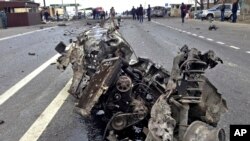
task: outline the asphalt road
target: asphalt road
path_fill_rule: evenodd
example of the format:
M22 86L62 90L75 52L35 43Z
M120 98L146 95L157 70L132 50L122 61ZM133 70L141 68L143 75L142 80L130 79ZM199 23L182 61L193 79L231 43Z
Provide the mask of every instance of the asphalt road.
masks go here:
M62 41L68 44L70 39L75 37L75 34L69 35L67 31L78 33L76 30L82 31L84 23L78 22L65 27L57 27L59 26L41 29L34 28L30 31L22 30L24 32L17 34L29 33L19 36L14 36L18 34L0 38L0 46L1 50L0 55L0 95L0 120L4 120L4 123L0 125L0 141L15 141L20 139L33 141L37 139L37 135L39 141L56 141L63 140L74 141L86 139L86 130L79 116L74 113L73 111L75 100L71 97L67 97L63 102L62 106L58 107L58 102L51 108L60 108L50 122L47 115L53 112L50 108L48 113L42 113L49 107L47 106L53 102L60 93L72 76L72 72L70 68L63 72L57 70L55 65L51 65L56 61L56 57L54 57L57 53L54 49L57 44ZM38 117L47 117L40 122L44 125L30 127L40 118ZM35 131L42 131L34 136L25 135L29 129ZM6 98L9 94L14 94L10 97ZM48 122L49 126L43 126ZM11 35L15 31L10 31ZM66 32L68 36L63 36ZM41 129L42 126L46 129ZM33 55L29 55L30 52Z
M20 139L28 141L62 141L81 141L88 140L86 134L88 130L84 122L78 115L73 112L75 100L66 93L68 86L68 82L72 76L72 72L70 68L63 72L57 70L55 65L50 65L56 58L54 48L59 41L63 41L67 44L69 39L76 35L66 36L62 35L67 31L72 31L83 30L83 22L77 22L65 27L54 27L33 32L15 37L6 38L1 34L0 45L1 50L0 55L0 120L5 121L0 126L0 141L15 141ZM180 19L153 19L152 23L145 21L142 25L138 21L126 20L121 23L120 31L125 38L131 45L138 56L147 57L158 63L171 70L173 58L184 44L198 49L202 51L213 50L223 59L224 64L218 66L214 69L208 70L206 75L227 101L229 110L222 118L219 126L225 128L227 132L230 124L250 124L249 118L250 114L248 108L250 105L249 89L250 83L250 69L249 65L250 53L249 43L250 29L245 25L225 23L214 23L220 28L216 31L208 31L209 23L189 20L183 26L180 22ZM35 55L29 55L29 53L35 53Z
M122 25L121 32L125 38L134 48L138 56L143 56L152 59L165 67L169 70L171 70L173 58L184 44L188 45L191 48L196 48L202 51L214 50L217 55L224 61L224 64L220 65L213 69L207 71L206 75L209 79L217 88L226 100L229 108L229 112L225 114L221 119L219 126L225 128L228 136L229 130L229 124L250 124L250 112L248 108L250 105L250 93L249 89L250 83L250 68L249 64L250 54L247 52L250 50L249 43L250 30L247 25L226 23L214 23L220 28L216 31L208 31L208 27L211 23L190 20L182 25L180 19L153 19L152 22L145 21L141 24L137 21L128 20L123 22ZM231 46L236 48L229 47Z

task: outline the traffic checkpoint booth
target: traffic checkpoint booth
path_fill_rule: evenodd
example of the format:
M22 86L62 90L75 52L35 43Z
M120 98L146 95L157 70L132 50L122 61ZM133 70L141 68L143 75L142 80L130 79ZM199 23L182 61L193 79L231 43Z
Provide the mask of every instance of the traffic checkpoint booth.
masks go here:
M0 11L3 10L6 12L7 18L8 27L27 26L39 24L41 23L41 16L38 10L39 5L38 3L30 2L9 1L8 1L0 1Z

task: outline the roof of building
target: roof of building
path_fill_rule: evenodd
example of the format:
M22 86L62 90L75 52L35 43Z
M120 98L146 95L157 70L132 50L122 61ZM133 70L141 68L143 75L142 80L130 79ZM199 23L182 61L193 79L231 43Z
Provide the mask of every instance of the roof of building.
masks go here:
M29 8L34 7L39 7L40 4L32 2L26 2L12 1L0 1L0 8L4 8L8 7L15 8L22 8L26 7L28 8L31 7Z

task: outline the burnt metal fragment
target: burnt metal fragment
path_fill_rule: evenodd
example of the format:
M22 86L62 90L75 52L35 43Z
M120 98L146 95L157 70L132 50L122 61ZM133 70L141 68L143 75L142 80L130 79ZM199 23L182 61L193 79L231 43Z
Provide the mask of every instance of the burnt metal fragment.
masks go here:
M181 48L179 53L174 58L171 72L169 72L163 67L155 63L149 59L137 57L131 47L117 30L115 23L106 21L107 23L103 22L98 26L88 29L79 35L76 40L67 45L68 51L65 44L59 45L55 48L61 55L58 59L58 68L64 70L70 63L73 70L73 79L69 92L79 100L75 110L79 114L85 119L91 118L102 134L102 140L113 141L132 140L145 141L225 141L225 134L223 129L217 127L221 115L227 111L227 106L226 102L216 88L204 75L207 69L211 69L224 62L217 56L214 51L210 50L204 53L195 48L189 48L186 44ZM88 139L92 141L97 139Z

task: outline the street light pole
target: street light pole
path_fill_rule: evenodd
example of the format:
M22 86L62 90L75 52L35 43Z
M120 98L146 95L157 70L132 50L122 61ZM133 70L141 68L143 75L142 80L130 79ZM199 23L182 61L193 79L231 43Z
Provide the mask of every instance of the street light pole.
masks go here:
M75 1L75 16L78 16L78 8L76 0Z
M44 6L45 8L46 6L46 0L43 0Z
M195 0L195 14L197 14L197 0ZM195 16L195 15L194 14L194 16Z
M63 12L63 20L64 22L65 15L64 4L63 0L62 0L62 4Z

